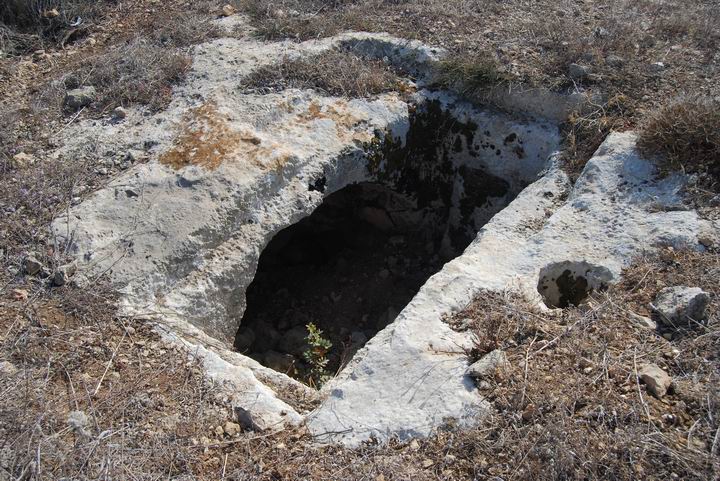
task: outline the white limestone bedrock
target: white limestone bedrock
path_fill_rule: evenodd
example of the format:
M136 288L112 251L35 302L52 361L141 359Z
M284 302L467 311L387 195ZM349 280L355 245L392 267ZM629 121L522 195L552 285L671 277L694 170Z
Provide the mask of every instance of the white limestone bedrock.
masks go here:
M332 46L334 41L299 44L260 44L256 42L223 39L198 47L187 83L177 90L167 110L151 115L132 108L122 123L83 121L66 129L56 157L81 155L88 146L96 146L99 152L141 150L148 141L155 145L147 151L148 163L133 166L54 222L53 229L60 242L72 244L83 274L89 277L108 272L114 281L126 285L122 299L125 314L155 320L168 338L185 345L192 355L202 357L208 375L218 381L234 408L247 411L260 427L275 427L300 421L301 415L276 397L273 388L304 390L298 383L228 349L236 327L228 314L234 311L237 320L244 310L244 288L251 282L261 250L277 231L310 214L322 201L323 193L308 190L308 184L323 174L327 177L326 195L353 182L368 180L367 157L359 144L381 134L403 140L409 127L408 105L393 93L372 100L346 100L324 97L314 92L293 90L267 95L244 94L235 88L240 79L260 63L271 61L290 51L299 52ZM158 157L172 148L191 109L212 103L229 132L239 132L256 137L267 150L251 159L243 149L229 153L215 170L192 165L176 170L159 162ZM532 124L476 111L455 102L450 95L432 95L464 120L472 119L491 130L498 144L510 133L517 130L526 141L525 164L509 165L510 152L492 158L491 171L530 182L557 142L557 135L542 124ZM376 44L366 35L361 35L364 47L376 45L399 61L425 59L423 47L405 42L392 46L385 36ZM318 109L323 115L308 115Z
M588 163L565 203L552 214L538 232L526 229L529 221L545 219L545 208L553 210L552 201L569 188L566 176L555 168L528 188L484 227L463 255L453 260L429 280L393 323L374 337L353 359L347 368L324 388L328 396L319 409L308 417L309 429L322 441L338 441L352 446L373 437L383 441L395 436L402 439L428 435L448 417L455 418L460 426L470 426L487 408L464 373L468 363L458 347L467 344L468 338L449 329L441 317L463 309L480 289L496 290L515 289L540 302L536 287L541 268L551 263L565 261L584 261L605 267L617 277L634 256L660 245L696 247L701 222L694 211L678 211L681 200L678 194L684 179L677 175L658 180L652 163L637 154L633 133L615 133L610 135Z
M265 44L249 40L223 39L198 47L188 82L177 90L168 110L149 116L132 109L123 124L83 122L65 129L61 155L74 155L91 145L116 152L139 148L146 141L155 142L148 163L131 168L53 224L59 238L71 233L82 268L93 274L112 268L114 279L128 284L124 299L126 312L150 318L170 329L165 333L205 359L206 372L226 386L233 405L268 426L299 422L302 416L275 396L273 386L299 388L295 382L227 349L226 341L234 330L223 311L229 307L241 312L243 299L230 294L251 281L259 253L275 232L311 213L324 195L306 190L308 183L321 174L328 176L327 194L353 182L367 179L364 154L353 139L367 139L382 131L403 139L408 127L407 105L393 94L371 101L341 101L309 92L291 91L269 95L246 95L235 89L240 79L255 67L289 53L295 54L327 48L337 41ZM652 166L634 153L632 136L616 133L588 167L564 207L559 200L568 187L566 177L554 167L485 227L465 255L449 264L427 284L393 324L376 336L327 390L329 398L308 421L314 434L334 433L320 438L354 444L373 436L383 439L427 435L449 417L469 426L488 408L463 374L467 364L457 347L468 341L440 322L441 315L461 310L480 288L503 289L512 285L539 299L535 287L541 266L572 257L604 265L616 274L632 255L658 241L694 244L698 221L693 212L657 212L664 205L676 206L679 177L644 185L640 193L619 192L617 173L625 169L627 181L651 179ZM234 152L213 172L192 166L176 171L157 162L157 156L170 149L190 108L213 101L232 131L250 132L272 147L260 162L247 163L244 156ZM363 47L387 53L394 61L415 62L433 58L433 51L408 42L394 45L392 39L361 34ZM303 120L315 101L323 111L340 108L347 123L326 118ZM531 226L545 219L545 211L556 212L538 233ZM277 170L272 161L290 153ZM127 188L139 193L138 198L125 195ZM269 387L259 380L270 378Z

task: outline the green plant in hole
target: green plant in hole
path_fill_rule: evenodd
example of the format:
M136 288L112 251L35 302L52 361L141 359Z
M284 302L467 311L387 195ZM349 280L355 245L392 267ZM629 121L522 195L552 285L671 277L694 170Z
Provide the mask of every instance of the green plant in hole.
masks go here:
M333 345L327 338L323 337L323 331L318 328L313 322L306 325L309 334L306 337L309 347L303 354L304 359L310 364L311 368L307 376L308 384L319 388L323 384L330 379L331 375L327 369L328 361L327 354Z

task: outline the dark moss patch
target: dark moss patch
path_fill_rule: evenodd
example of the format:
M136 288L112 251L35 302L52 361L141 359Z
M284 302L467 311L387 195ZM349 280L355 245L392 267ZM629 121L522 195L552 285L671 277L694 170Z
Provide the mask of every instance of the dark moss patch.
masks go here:
M472 223L472 214L476 208L487 205L489 199L505 196L510 191L510 186L508 182L481 169L472 168L462 165L459 169L459 175L463 178L464 191L464 195L460 202L460 210L464 223ZM479 226L472 226L476 228Z

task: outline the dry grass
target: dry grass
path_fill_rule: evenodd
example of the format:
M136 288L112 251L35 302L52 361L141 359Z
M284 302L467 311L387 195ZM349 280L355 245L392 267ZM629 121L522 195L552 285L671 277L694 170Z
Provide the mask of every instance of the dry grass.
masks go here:
M466 97L478 101L486 101L486 96L491 89L512 80L512 76L501 70L496 59L491 55L485 52L475 53L471 52L467 53L462 52L453 54L439 62L435 70L436 74L433 82L439 87L453 90Z
M635 101L622 94L617 94L598 104L593 104L588 112L571 114L569 120L562 125L564 136L564 148L562 155L566 170L574 180L581 172L586 162L596 151L610 132L624 130L632 125L631 119L635 112Z
M257 35L265 39L274 40L289 38L301 41L326 37L348 30L373 30L366 11L367 5L362 5L362 2L346 2L342 1L324 2L316 0L288 0L277 2L270 2L266 0L245 0L240 2L240 6L253 20ZM358 4L359 10L353 9L354 4Z
M76 74L83 85L92 85L98 90L99 98L94 108L107 110L116 106L138 103L148 105L155 109L163 108L170 99L173 85L182 79L190 65L190 59L182 54L165 48L143 39L136 39L126 45L121 45L99 56L88 59Z
M57 246L48 234L49 222L69 206L73 198L90 192L93 186L98 185L99 181L93 160L92 152L88 152L88 157L47 162L36 158L32 164L20 167L7 155L0 171L0 210L2 217L0 224L0 240L4 253L3 263L5 270L10 266L18 266L25 252L34 252L50 267L63 262L66 246Z
M1 375L0 470L16 480L24 471L34 479L130 479L365 480L460 480L467 479L556 480L713 479L719 472L717 449L720 368L718 323L720 258L717 254L666 250L658 257L639 259L626 273L620 284L582 307L541 314L516 297L486 293L451 321L482 333L490 326L493 348L504 348L512 367L508 373L481 386L481 394L492 403L496 411L476 428L460 432L450 421L431 438L414 443L369 444L358 449L311 446L311 437L302 429L273 434L243 433L234 439L215 430L233 417L214 396L215 388L204 380L199 366L182 351L164 343L144 323L112 318L112 305L98 285L91 292L68 288L50 292L30 286L31 298L26 301L1 300L0 328L3 360L11 362L18 372ZM628 323L628 311L644 314L648 302L665 286L680 284L699 285L713 294L709 324L676 334L671 340ZM637 379L637 365L654 361L674 378L674 388L661 401L651 396ZM70 411L85 411L90 421L85 433L66 424ZM28 279L15 281L14 287L27 287Z
M161 341L146 325L114 320L108 296L95 286L91 293L69 289L52 295L56 300L35 298L30 302L15 302L5 306L0 317L2 328L2 360L11 363L18 371L0 376L2 402L0 406L0 479L108 479L156 479L160 476L175 479L179 473L188 474L202 466L203 450L193 445L231 416L214 401L213 386L205 381L197 364ZM87 416L87 426L72 427L70 414L79 410ZM84 310L73 309L70 299Z
M593 112L575 116L565 130L569 133L566 160L571 171L578 171L611 129L635 128L641 119L640 112L654 108L676 94L679 86L692 93L717 95L717 47L720 36L720 9L715 3L698 0L687 2L663 1L607 0L596 2L547 1L469 2L462 0L409 0L401 2L374 0L319 2L315 0L246 0L243 4L261 37L270 39L289 38L300 40L327 36L348 30L386 31L404 38L415 38L450 50L457 61L447 67L462 77L479 79L479 83L456 81L452 77L444 83L456 89L474 91L496 81L507 75L522 85L567 92L578 90L594 93L596 106ZM590 68L593 75L583 79L570 79L568 69L570 63L579 63ZM651 72L650 64L664 62L667 68L660 73ZM486 61L490 54L497 63L497 69ZM625 99L623 108L617 109L617 98Z
M388 91L402 89L403 85L399 77L380 61L363 59L348 52L329 51L307 58L285 58L277 63L258 68L244 79L241 88L265 91L275 91L287 88L315 89L327 94L355 98L375 95Z
M99 19L102 15L112 4L106 0L6 0L0 7L0 30L5 31L5 35L0 35L0 49L7 53L14 54L23 54L39 48L44 48L54 45L63 45L73 37L78 38L87 34L89 26Z
M475 476L497 476L503 479L711 479L719 473L717 459L720 399L720 359L717 354L720 338L717 323L720 264L719 255L667 250L658 258L642 259L625 271L623 280L605 295L593 299L589 304L550 315L530 309L521 301L486 292L455 319L475 330L480 341L493 337L492 347L505 349L514 371L506 379L490 381L483 391L498 411L476 432L461 436L471 457L477 461ZM672 341L665 340L660 334L633 326L628 319L629 311L647 315L647 307L661 288L677 284L700 286L714 295L709 325L684 332L671 331ZM674 378L674 390L661 401L651 396L637 378L637 365L650 362L658 364Z
M694 96L677 98L650 114L643 123L639 133L638 145L647 153L661 156L670 166L678 168L690 173L707 173L720 180L720 100L711 98Z
M175 11L163 16L153 18L145 28L149 36L159 45L165 48L182 48L208 41L219 36L221 32L218 26L213 21L215 17L193 10L188 11ZM200 5L195 5L195 8L200 8Z

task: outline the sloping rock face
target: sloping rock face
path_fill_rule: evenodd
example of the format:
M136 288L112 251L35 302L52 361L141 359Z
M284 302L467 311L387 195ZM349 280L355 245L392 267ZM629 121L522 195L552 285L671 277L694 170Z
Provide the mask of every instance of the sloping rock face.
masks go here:
M662 243L695 245L699 221L693 212L677 210L681 177L655 180L652 165L637 155L632 134L615 134L607 140L573 188L553 160L559 141L557 128L547 121L477 109L448 94L422 89L422 80L442 52L384 35L348 34L319 42L265 44L250 40L222 39L197 47L188 81L175 92L170 108L158 114L129 110L123 122L84 122L67 129L58 157L78 155L90 144L109 155L140 151L146 160L125 171L53 224L55 236L74 249L82 275L89 279L106 272L122 289L124 314L149 318L164 334L205 359L205 369L223 388L240 421L259 430L306 421L319 440L357 444L370 438L425 436L452 417L461 427L471 425L488 409L466 373L467 360L458 349L470 341L444 324L441 317L462 310L480 289L517 288L540 303L545 299L537 286L544 285L555 298L580 298L615 277L634 254ZM393 323L368 342L336 379L324 387L321 407L307 417L277 395L278 390L301 392L306 398L318 395L313 390L230 349L245 307L245 291L254 277L261 251L278 231L309 215L332 193L358 182L376 182L406 195L420 213L425 205L441 206L448 229L443 243L450 248L462 238L475 238L466 251L431 278ZM371 99L344 100L297 89L262 95L237 90L240 80L257 66L288 56L308 55L330 48L351 48L364 55L384 59L417 75L420 89L411 95L387 94Z
M324 97L310 91L289 90L278 94L259 95L242 93L231 87L260 62L283 57L288 49L303 50L296 44L259 44L225 39L198 49L192 77L168 110L149 120L136 115L121 124L82 125L67 134L66 154L70 155L93 139L105 150L149 149L150 161L124 173L54 224L56 234L66 238L70 232L77 255L83 259L87 276L107 271L125 288L128 312L151 311L184 318L216 339L231 341L244 308L244 290L252 279L260 252L276 232L310 214L325 196L349 184L374 180L404 191L410 186L427 194L417 203L446 202L457 227L471 225L472 234L538 175L557 143L557 131L551 124L527 122L476 110L449 95L421 91L406 100L393 93L371 100ZM306 53L333 47L333 41L304 45ZM421 49L408 49L399 53L417 59ZM360 45L369 50L370 41L363 35ZM418 110L412 117L407 106Z
M322 96L312 91L291 90L263 95L241 92L235 86L254 68L287 55L308 55L330 48L352 48L361 54L384 58L422 77L437 53L424 46L387 37L356 34L318 42L264 44L247 40L223 39L197 47L188 82L178 89L168 110L152 115L131 109L123 121L87 121L67 130L58 157L80 155L90 144L110 157L125 154L142 160L54 222L54 234L73 249L80 263L80 275L90 279L107 272L123 293L123 313L153 319L165 333L203 357L209 374L223 385L234 408L259 429L301 421L299 413L277 397L271 388L311 391L295 381L229 349L245 307L245 290L253 279L260 253L275 233L313 212L326 196L350 184L366 181L381 183L401 192L423 192L412 199L416 207L443 205L449 229L446 242L451 245L457 237L470 236L538 176L558 143L558 131L552 124L481 111L445 93L420 90L411 95L388 94L372 99L351 100Z
M622 269L634 256L660 245L698 246L699 219L694 211L678 210L681 200L677 193L684 182L680 175L656 180L654 166L637 153L633 133L609 135L572 188L564 173L553 167L540 179L528 187L508 206L487 223L464 254L450 262L428 281L392 325L379 333L357 354L343 372L327 386L328 397L309 419L310 430L322 439L356 445L371 438L426 436L450 417L460 426L470 426L486 407L479 401L469 376L465 375L467 361L458 346L469 346L467 337L450 329L442 317L461 311L481 289L495 290L516 289L540 303L543 299L537 289L539 280L548 266L565 265L575 279L586 276L593 281L618 277Z

